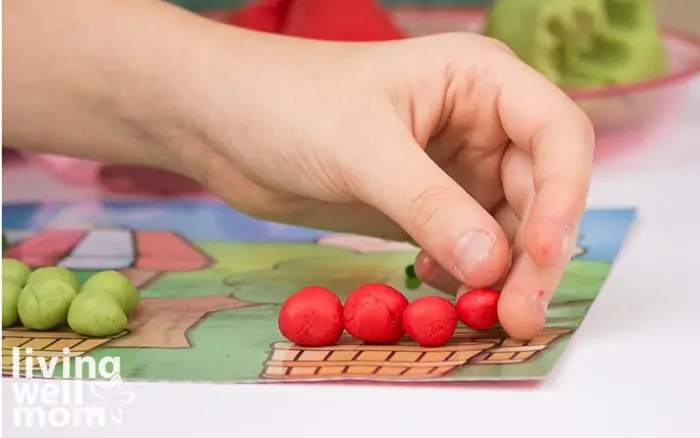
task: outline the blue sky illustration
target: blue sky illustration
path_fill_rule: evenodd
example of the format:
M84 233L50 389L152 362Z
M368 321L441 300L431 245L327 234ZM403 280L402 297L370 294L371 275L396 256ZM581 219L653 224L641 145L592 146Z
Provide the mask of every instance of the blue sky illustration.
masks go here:
M290 242L314 241L328 232L278 224L255 219L234 210L224 203L209 201L116 201L102 202L94 201L70 204L56 203L32 204L5 204L2 211L3 229L9 230L8 237L20 236L25 233L10 230L37 229L58 225L65 226L73 224L83 226L88 223L96 227L173 230L193 240L231 240L251 242L271 241ZM636 217L636 210L631 208L621 209L592 209L586 211L580 227L579 244L587 250L578 258L586 260L614 261Z

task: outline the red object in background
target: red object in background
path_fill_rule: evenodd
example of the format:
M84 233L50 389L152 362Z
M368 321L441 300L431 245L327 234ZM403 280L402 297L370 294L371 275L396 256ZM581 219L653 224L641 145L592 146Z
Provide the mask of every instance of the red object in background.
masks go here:
M339 41L385 41L402 39L406 37L394 23L390 14L375 0L293 0L286 17L286 23L282 32L286 35L313 39Z
M21 157L20 153L15 150L8 147L3 147L2 150L2 160L3 164L4 164L8 162L17 162L21 161Z
M230 11L203 13L203 15L220 22L253 30L287 35L312 39L338 41L385 41L401 39L407 37L395 24L390 13L374 0L258 0L254 2Z
M222 18L223 22L229 24L253 30L272 33L280 33L284 27L286 18L287 12L293 0L258 0L260 1L245 5L231 12Z
M105 165L98 170L97 181L110 191L116 193L130 194L145 193L155 196L181 196L204 193L204 189L199 183L178 174L158 169L140 166L129 166Z

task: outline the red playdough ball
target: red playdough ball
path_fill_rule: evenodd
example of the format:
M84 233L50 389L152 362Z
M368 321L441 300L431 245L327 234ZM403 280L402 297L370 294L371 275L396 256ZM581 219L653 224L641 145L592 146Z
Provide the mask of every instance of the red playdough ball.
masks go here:
M441 346L448 342L454 334L457 326L457 314L454 307L450 301L444 298L436 296L423 296L413 301L407 308L403 316L403 327L407 335L421 345L427 347L436 347Z
M402 315L408 304L407 298L400 292L391 286L383 284L371 283L359 287L350 294L345 302L343 316L345 328L351 335L367 343L384 344L395 343L403 337L402 320Z
M326 346L335 343L341 337L343 330L342 316L343 308L340 299L331 291L319 286L308 286L301 289L289 297L283 304L278 317L278 327L283 336L290 341L301 346Z
M480 330L486 330L495 326L498 322L498 301L500 297L500 292L490 288L483 288L469 291L463 294L458 300L456 304L456 308L459 318L464 324L473 329Z

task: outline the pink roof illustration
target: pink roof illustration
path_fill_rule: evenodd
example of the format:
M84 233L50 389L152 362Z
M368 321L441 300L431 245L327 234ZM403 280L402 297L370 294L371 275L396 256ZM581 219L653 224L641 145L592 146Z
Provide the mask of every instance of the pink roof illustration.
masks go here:
M205 269L211 262L209 257L176 232L164 230L90 229L43 229L4 250L4 257L19 259L31 267L52 266L63 266L70 269L83 270L103 270L112 269L116 270L132 268L154 271L184 271Z

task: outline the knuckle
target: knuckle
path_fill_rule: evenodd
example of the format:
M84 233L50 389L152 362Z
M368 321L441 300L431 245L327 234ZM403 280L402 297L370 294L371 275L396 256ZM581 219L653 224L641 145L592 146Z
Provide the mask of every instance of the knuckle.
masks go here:
M501 52L510 56L516 56L515 52L505 43L493 37L483 36L483 40L482 40L487 48Z
M460 52L466 48L488 50L493 50L510 55L514 55L515 53L507 44L495 38L470 32L450 32L448 33L438 34L435 37L441 40L439 42L443 44L447 47L451 47L460 51Z
M409 219L411 226L420 229L434 227L440 227L440 224L453 208L454 202L454 198L446 187L439 186L429 186L419 191L410 202L408 209Z
M433 35L430 40L424 40L425 46L429 53L444 55L449 55L451 59L468 58L465 54L477 51L483 47L482 36L469 32L450 32ZM439 50L435 50L435 47L439 47Z

